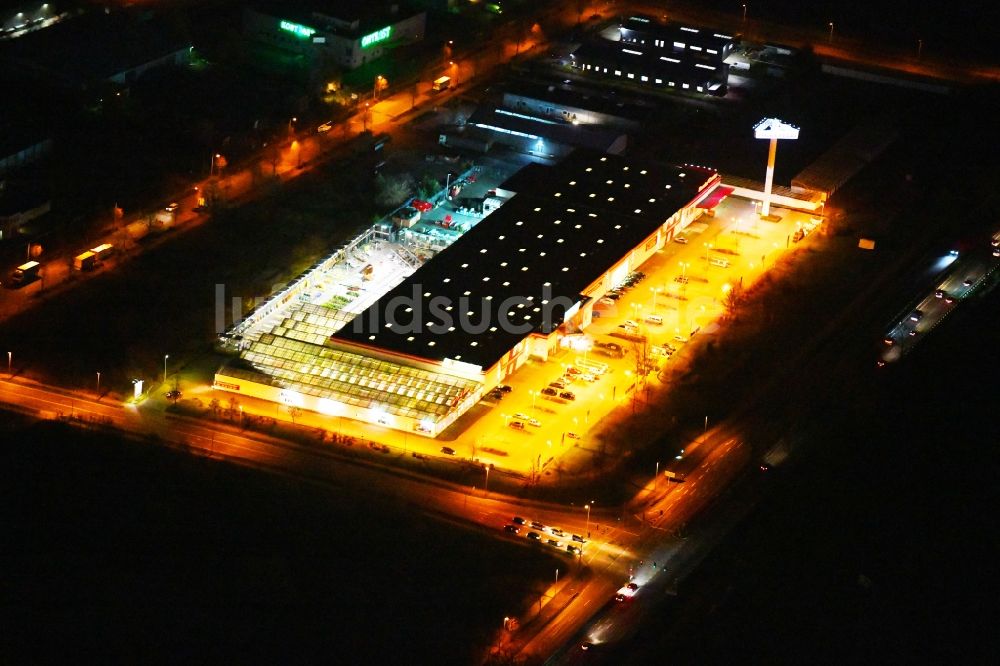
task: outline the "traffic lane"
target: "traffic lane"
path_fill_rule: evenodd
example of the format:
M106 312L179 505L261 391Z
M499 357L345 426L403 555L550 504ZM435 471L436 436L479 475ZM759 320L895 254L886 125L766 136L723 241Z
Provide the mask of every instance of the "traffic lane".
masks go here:
M689 539L653 536L651 545L645 549L643 563L635 573L635 580L641 584L634 597L618 602L611 598L570 641L564 644L552 663L602 663L605 655L612 655L614 644L627 640L641 625L641 619L661 604L665 596L675 594L680 580L696 567L713 545L735 523L729 518L720 522L707 539L698 535ZM735 442L721 448L716 456L705 463L710 468L716 460L738 458L732 454ZM713 480L713 496L717 496L720 489L729 485L731 478L727 475ZM728 507L722 507L719 513L725 517L734 511ZM744 503L733 515L737 518L747 510ZM584 652L580 646L585 643L593 646ZM747 465L741 464L736 469L747 471Z
M545 663L577 663L558 661L560 646L579 646L577 639L581 626L587 626L590 620L606 609L608 602L620 585L615 579L593 578L577 585L573 592L577 595L569 605L555 618L528 640L523 646L520 654L541 659L554 655ZM568 655L573 650L566 650Z
M642 543L634 546L637 552L633 557L637 562L632 574L643 586L633 599L617 602L613 599L614 592L628 580L629 574L608 571L608 579L613 584L605 590L602 602L591 616L582 620L586 625L583 631L559 634L556 628L537 636L533 649L540 650L543 644L551 651L536 654L551 654L562 646L552 663L578 663L582 659L592 660L602 653L601 644L623 640L636 624L635 618L651 609L666 590L676 589L678 574L672 574L678 556L689 542L664 535L669 533L665 530L652 530L642 534ZM665 513L674 525L682 525L704 508L739 471L747 468L747 455L741 455L749 450L736 439L730 438L723 441L708 454L703 465L705 472L693 474L692 484L683 495L664 498ZM579 648L583 642L594 643L595 649L586 651ZM659 581L659 585L653 585L652 581Z
M67 395L32 386L4 381L0 385L0 401L26 407L42 414L47 413L69 416L76 415L108 419L117 425L133 425L134 421L120 405L104 404L81 396Z

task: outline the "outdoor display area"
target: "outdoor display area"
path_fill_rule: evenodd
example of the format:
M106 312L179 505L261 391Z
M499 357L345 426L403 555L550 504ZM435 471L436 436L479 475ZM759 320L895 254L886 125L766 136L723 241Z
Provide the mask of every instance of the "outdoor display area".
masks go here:
M500 199L485 211L468 210L459 204L448 205L448 194L459 194L462 185L476 182L475 167L458 178L430 201L412 200L315 265L222 335L222 346L240 356L217 371L213 388L281 403L293 409L306 409L327 415L385 424L396 417L404 420L408 430L435 436L480 396L481 381L441 371L430 366L406 365L327 347L329 338L422 266L428 260L452 244L486 215L500 206Z

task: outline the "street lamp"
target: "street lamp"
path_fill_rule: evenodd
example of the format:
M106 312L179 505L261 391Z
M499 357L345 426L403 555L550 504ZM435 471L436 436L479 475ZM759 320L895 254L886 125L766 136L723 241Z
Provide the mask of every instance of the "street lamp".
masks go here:
M99 371L95 373L97 378L96 384L96 388L97 386L96 392L99 400L100 396L100 380L101 374Z
M743 19L744 23L746 20L747 10L747 6L744 2L744 4L742 4L743 14Z
M660 462L658 460L656 463L656 469L654 477L654 491L656 490L658 485L659 469Z
M922 39L918 39L917 41L918 43L917 56L918 60L921 56L922 48L922 43L923 45Z
M163 382L165 386L167 379L167 361L169 358L169 354L164 355L163 368Z
M490 468L491 467L488 463L485 467L485 477L484 494L488 495L488 483Z
M384 89L387 85L387 80L381 75L377 75L374 82L373 89L373 100L377 100L379 90Z
M12 353L13 352L9 351L7 352L8 356L8 373L12 378Z
M832 43L833 34L834 30L834 24L833 22L829 22L829 42Z
M591 504L587 503L589 504L585 504L585 508L587 512L586 525L586 531L589 538L590 533L589 528Z

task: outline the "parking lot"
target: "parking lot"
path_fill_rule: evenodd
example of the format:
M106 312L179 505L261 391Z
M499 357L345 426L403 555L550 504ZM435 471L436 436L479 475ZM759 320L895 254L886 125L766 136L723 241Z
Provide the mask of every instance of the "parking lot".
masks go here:
M671 242L637 270L646 275L614 299L596 306L594 323L548 361L530 360L507 381L510 391L486 397L483 403L489 410L449 444L459 455L504 467L544 473L561 465L565 470L586 463L590 456L558 458L571 450L590 452L600 449L599 424L617 406L627 407L646 382L659 384L658 371L684 357L683 348L693 340L713 334L724 311L727 292L739 286L748 287L787 250L795 246L794 236L816 226L811 215L781 209L781 222L759 221L751 201L731 198L720 204L714 217L704 216L683 235L686 242ZM605 365L604 373L593 369Z

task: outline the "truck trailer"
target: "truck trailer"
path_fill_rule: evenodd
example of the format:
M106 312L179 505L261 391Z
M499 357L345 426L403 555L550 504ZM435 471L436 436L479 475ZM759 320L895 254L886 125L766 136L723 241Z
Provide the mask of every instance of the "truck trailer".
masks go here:
M79 271L88 271L92 270L96 267L97 259L97 255L92 251L86 251L76 256L74 259L73 269Z
M40 263L36 261L29 261L17 267L11 275L11 283L16 286L21 286L33 281L39 277L40 267Z

